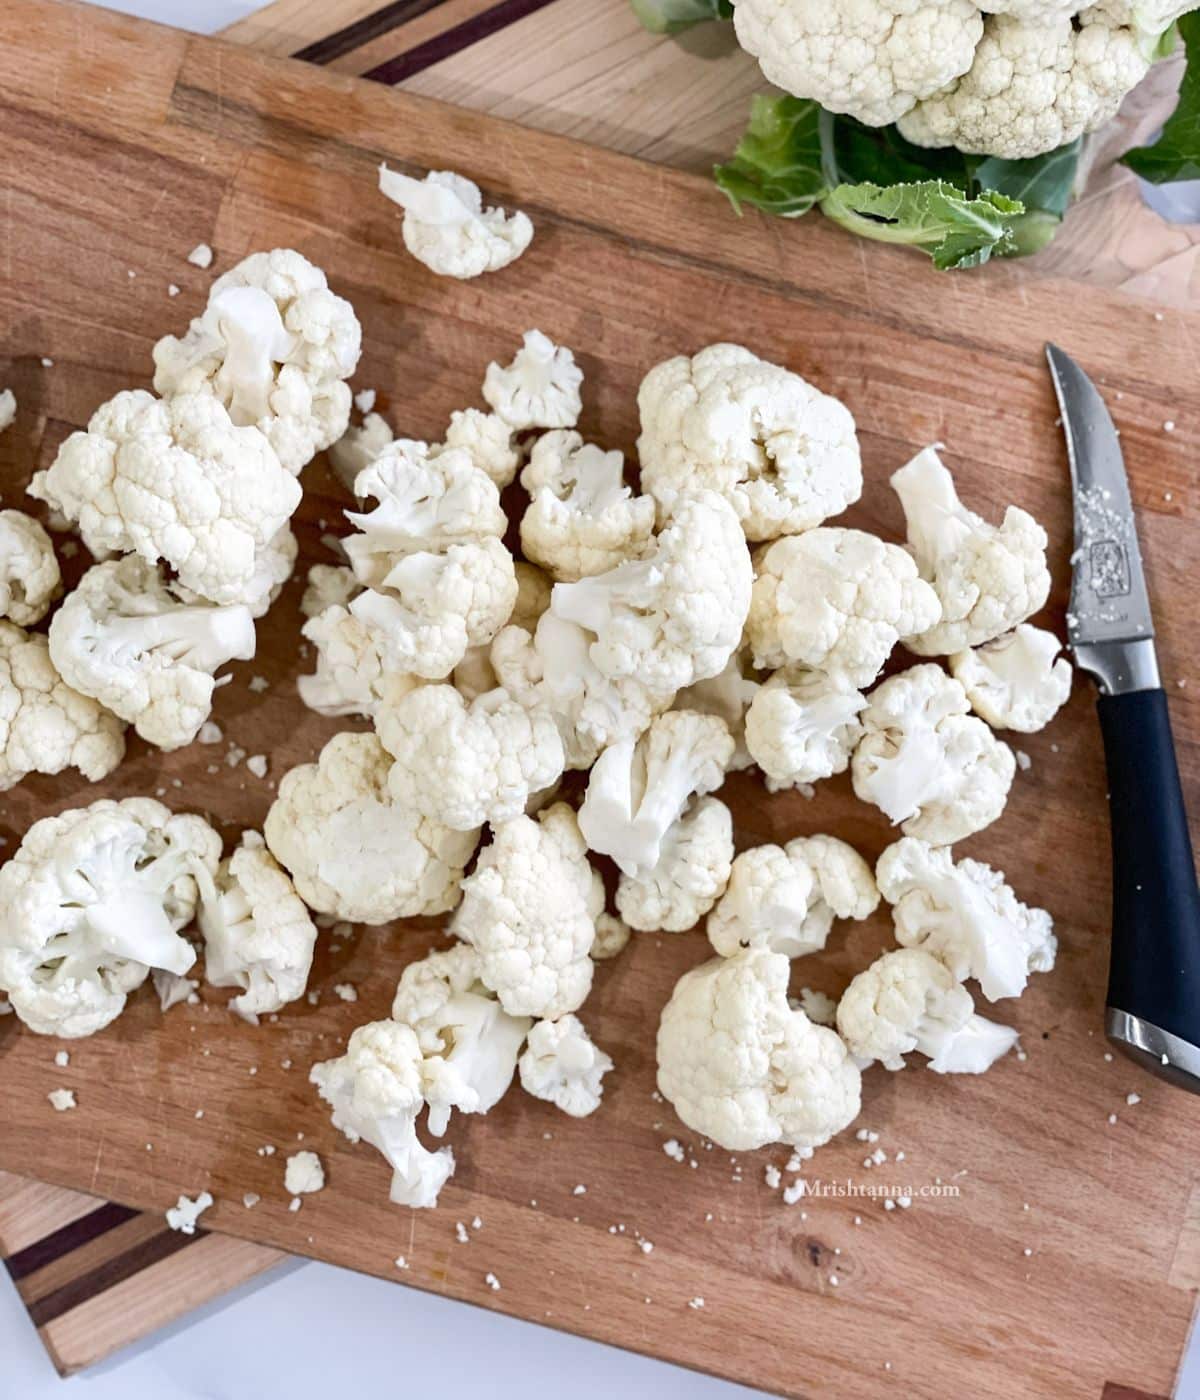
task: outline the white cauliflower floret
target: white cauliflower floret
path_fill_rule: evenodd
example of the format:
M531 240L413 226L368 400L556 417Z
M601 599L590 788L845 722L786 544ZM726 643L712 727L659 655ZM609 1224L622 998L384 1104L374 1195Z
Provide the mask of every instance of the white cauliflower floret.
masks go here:
M643 552L651 537L655 520L655 503L649 496L634 496L624 481L623 457L619 451L606 452L570 430L554 430L539 437L520 479L532 499L520 522L520 537L524 553L560 581L570 581L604 572Z
M389 1198L393 1203L418 1208L434 1207L442 1187L455 1170L454 1153L447 1147L431 1153L417 1138L416 1120L424 1105L422 1086L423 1053L412 1027L388 1019L360 1026L351 1034L344 1056L312 1065L309 1078L332 1109L332 1122L351 1142L366 1141L381 1153L393 1169Z
M208 391L223 403L235 424L256 426L269 440L285 469L297 475L316 453L334 444L346 431L352 399L347 381L356 369L361 348L361 328L350 303L329 290L324 272L292 249L279 249L251 254L212 283L205 312L192 321L185 338L165 337L154 346L155 388L163 397Z
M426 685L376 709L375 724L380 740L395 760L387 781L394 800L456 830L471 830L488 823L494 826L523 813L531 794L547 788L561 776L564 764L562 741L552 715L542 707L524 708L501 687L478 697L468 705L454 687L448 685Z
M591 658L591 634L549 612L542 616L533 635L520 626L505 626L492 644L491 662L500 683L525 706L545 705L558 723L568 770L589 769L603 749L628 737L641 735L655 716L669 707L675 695L674 689L650 688L634 675L615 679L603 674Z
M920 656L946 655L990 641L1039 610L1047 600L1051 582L1046 563L1047 533L1028 513L1014 506L1008 507L1002 525L992 526L961 504L952 477L933 448L928 448L890 478L906 516L909 549L923 578L933 586L941 605L941 620L934 625L916 625L902 632L903 644Z
M514 429L499 415L474 408L453 411L442 445L443 449L465 451L476 468L482 471L502 490L515 478L521 458L520 452L514 444Z
M760 359L747 349L733 344L715 344L690 357L681 355L657 365L644 378L637 394L642 429L638 444L643 488L656 499L663 520L673 513L680 496L706 487L723 495L732 505L749 541L759 541L809 530L858 500L862 489L861 457L853 417L840 401L822 393L798 375Z
M789 963L785 956L756 948L731 958L715 958L681 977L662 1013L657 1039L658 1088L688 1127L730 1151L751 1151L778 1141L803 1149L817 1148L850 1124L860 1112L861 1074L836 1031L813 1024L802 1010L790 1008L787 995Z
M301 599L300 612L306 618L311 619L319 616L329 608L336 606L346 607L361 590L362 586L355 577L352 569L344 565L315 564L309 568L306 587Z
M1059 639L1052 633L1023 622L1015 630L977 648L961 651L949 657L952 674L964 687L973 710L993 727L1031 734L1045 728L1070 697L1073 669L1065 656L1057 660L1060 649Z
M301 487L282 465L266 437L253 426L235 426L218 398L193 393L160 400L142 390L122 391L94 412L87 429L68 436L49 469L35 473L28 492L78 525L85 544L98 559L112 552L135 552L148 562L163 561L176 571L181 586L219 604L251 603L261 554L300 504Z
M573 811L562 802L541 812L536 820L522 815L495 828L492 843L481 850L475 870L462 884L462 903L453 920L452 931L478 949L482 978L510 1014L552 1019L579 1008L592 984L593 966L589 953L595 934L595 921L603 906L603 890L586 857L586 847Z
M831 3L827 0L738 0L733 16L739 44L757 58L767 79L797 97L812 99L831 112L849 115L870 126L886 126L904 115L918 99L930 97L970 69L983 29L983 18L973 0L850 0L846 3Z
M572 1117L580 1118L588 1116L599 1108L603 1092L603 1076L614 1067L611 1057L593 1043L585 1028L576 1016L569 1014L554 1020L539 1020L529 1033L528 1044L518 1063L522 1088L532 1096L549 1102Z
M530 429L558 429L574 427L581 411L580 387L584 378L570 350L556 345L537 329L524 333L522 347L507 367L491 362L486 371L482 392L491 409L515 431Z
M744 851L734 860L728 887L707 921L707 934L714 951L731 958L746 948L762 948L794 958L824 949L835 918L867 919L879 905L879 894L869 866L857 852L846 843L829 835L796 838L783 847L768 844Z
M754 761L747 747L745 729L749 709L759 689L759 681L747 675L748 653L734 652L719 675L700 680L679 691L671 708L720 717L724 721L735 742L735 753L728 766L730 771L741 771L752 766Z
M989 1002L1023 993L1030 973L1053 969L1058 943L1047 911L1021 904L1001 872L969 858L954 862L950 850L906 837L883 851L875 874L881 893L892 905L897 942L906 947L920 947L943 962L957 980L976 979Z
M878 1061L891 1072L905 1068L904 1055L916 1051L930 1058L928 1068L939 1073L983 1073L1017 1043L1018 1032L975 1015L971 996L939 960L921 949L905 948L886 953L853 979L837 1006L837 1030L857 1060Z
M298 677L297 688L303 703L315 712L329 716L360 715L371 717L386 698L397 698L423 682L420 678L402 673L394 673L385 668L381 638L341 606L333 605L309 620L302 629L302 635L315 646L317 654L315 673Z
M247 833L242 843L212 876L206 869L197 874L200 897L197 923L205 942L205 977L213 986L241 988L241 994L229 1001L229 1009L255 1025L260 1015L273 1012L298 999L306 989L318 931L291 881L266 848L257 833Z
M963 687L934 663L925 663L895 675L874 690L861 717L864 734L851 760L855 795L876 806L907 834L948 846L990 825L1003 811L1015 773L1014 753L980 720L968 714L969 704Z
M340 438L328 448L328 456L336 478L351 492L361 472L392 446L395 438L390 426L381 414L373 412L364 417L361 425L348 427Z
M324 746L316 764L299 765L284 776L263 828L270 851L291 874L300 897L315 911L353 922L383 924L395 919L448 912L458 902L463 870L474 850L479 832L456 832L390 800L387 783L391 759L374 734L342 732Z
M1016 160L1040 156L1069 144L1113 118L1124 98L1145 76L1151 63L1142 37L1100 3L1074 13L1025 18L1013 13L990 15L968 72L939 91L920 94L925 99L900 119L900 133L919 146L954 146L964 152Z
M444 1135L452 1109L467 1113L486 1113L499 1102L511 1084L521 1047L532 1023L529 1018L509 1016L480 978L479 954L469 944L459 943L408 965L402 974L392 1006L392 1019L414 1029L424 1058L421 1067L422 1092L429 1105L428 1129L436 1137Z
M716 717L674 710L655 719L640 739L625 739L608 746L592 768L585 797L579 811L579 827L591 850L611 856L624 874L639 880L657 868L667 831L679 820L691 798L712 792L722 785L735 745L723 721Z
M690 808L668 828L661 842L659 859L653 869L639 878L621 874L616 893L617 908L631 927L643 931L679 932L692 928L713 906L726 890L734 856L732 820L728 807L716 798L706 796L691 804Z
M615 679L633 676L652 689L678 690L721 672L739 645L750 604L753 571L747 546L731 506L715 492L705 491L685 497L644 558L620 564L604 574L554 586L551 613L594 634L589 656L601 672Z
M254 658L256 641L253 620L247 607L183 603L160 568L132 555L91 567L51 620L49 632L50 657L67 683L129 722L147 742L169 751L189 744L211 711L216 672L231 660Z
M866 697L840 675L787 667L774 673L757 691L747 713L745 724L746 747L752 760L764 771L768 791L812 783L844 771L863 731L858 716L867 704Z
M502 207L484 208L479 186L464 176L448 171L430 171L421 181L389 169L385 164L379 167L379 188L384 196L405 210L402 229L405 246L414 257L437 275L468 279L501 269L516 260L527 248L533 236L533 224L521 210L508 215Z
M105 800L36 821L0 872L0 985L18 1016L36 1033L72 1038L90 1035L118 1017L129 994L157 967L182 976L196 960L193 948L179 933L192 919L197 903L196 873L216 870L222 845L215 831L198 815L175 815L151 798L130 798L120 802Z
M25 513L15 510L1 510L0 515L0 618L6 618L22 627L29 627L42 619L62 590L60 568L51 540L40 523Z
M939 602L931 586L918 577L917 566L904 550L861 531L834 527L824 527L773 543L758 556L747 628L756 666L774 670L790 664L841 674L854 688L869 684L875 679L899 639L932 626L940 616Z
M9 790L31 772L57 774L72 766L91 782L100 781L118 766L125 754L124 723L91 698L70 687L53 664L45 636L27 633L10 623L0 621L0 792Z

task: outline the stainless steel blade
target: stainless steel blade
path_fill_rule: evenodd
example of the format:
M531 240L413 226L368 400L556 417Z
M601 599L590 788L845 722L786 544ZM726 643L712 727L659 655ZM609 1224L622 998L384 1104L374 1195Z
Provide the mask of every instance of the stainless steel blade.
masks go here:
M1109 693L1150 688L1159 684L1153 646L1154 629L1120 439L1101 394L1083 371L1064 351L1048 344L1047 355L1062 417L1073 483L1075 547L1072 557L1072 590L1067 622L1069 639L1079 665L1097 675Z

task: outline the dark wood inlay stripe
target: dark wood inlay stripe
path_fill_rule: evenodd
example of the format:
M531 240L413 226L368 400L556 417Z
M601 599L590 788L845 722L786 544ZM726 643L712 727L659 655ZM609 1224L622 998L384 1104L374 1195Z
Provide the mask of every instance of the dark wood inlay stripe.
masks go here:
M164 1230L73 1280L28 1306L28 1312L35 1326L42 1327L146 1269L172 1256L205 1237L206 1232L198 1229L191 1235L169 1229Z
M437 64L550 4L554 0L503 0L498 4L431 39L366 72L363 76L371 80L390 85L395 85Z
M392 30L442 4L445 0L393 0L395 1L322 39L316 40L292 54L294 58L320 65L329 63L371 42Z
M113 1203L107 1203L22 1249L6 1260L6 1266L11 1277L17 1282L139 1215L139 1211Z

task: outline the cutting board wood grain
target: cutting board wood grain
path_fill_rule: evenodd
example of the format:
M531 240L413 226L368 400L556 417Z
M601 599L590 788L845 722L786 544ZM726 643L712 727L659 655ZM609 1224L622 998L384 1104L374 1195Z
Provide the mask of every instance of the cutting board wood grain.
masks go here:
M54 1066L55 1044L0 1021L0 1168L153 1212L206 1188L218 1199L204 1226L273 1249L309 1254L790 1395L873 1396L892 1383L909 1396L1099 1396L1107 1383L1167 1394L1186 1336L1200 1263L1194 1201L1200 1106L1105 1056L1100 1030L1109 885L1102 767L1090 696L1083 685L1054 729L1018 743L1031 757L1002 822L964 847L1006 869L1023 897L1053 910L1063 945L1058 969L997 1015L1021 1028L1026 1055L975 1081L876 1071L865 1079L863 1119L890 1160L866 1170L867 1148L848 1134L815 1157L804 1176L836 1189L941 1188L891 1213L868 1194L812 1196L788 1208L762 1178L787 1152L731 1155L705 1146L653 1098L653 1025L676 977L706 956L701 936L646 936L600 971L584 1019L617 1062L599 1115L579 1124L514 1091L487 1119L459 1119L448 1134L461 1165L436 1212L389 1207L385 1164L335 1134L305 1079L311 1062L337 1053L355 1024L385 1014L399 969L440 939L431 923L323 937L311 986L321 994L253 1030L226 1014L218 991L163 1015L148 988L106 1033L72 1046L68 1068ZM345 78L77 7L15 0L0 53L0 183L5 219L0 278L0 377L15 388L22 412L0 443L0 481L7 504L105 396L148 379L151 343L200 308L210 278L184 261L194 243L210 242L220 271L253 249L292 243L324 266L364 320L365 350L359 377L403 434L436 437L453 408L478 401L482 369L533 324L576 349L586 374L584 429L607 444L633 449L637 380L661 356L723 338L740 339L846 398L862 427L868 494L846 520L895 536L901 519L885 478L915 447L942 438L969 503L990 514L1016 499L1048 525L1058 586L1048 620L1061 626L1069 535L1064 462L1040 346L1053 336L1104 383L1123 432L1154 592L1188 796L1200 801L1200 733L1188 680L1196 570L1197 318L1049 279L1032 289L1008 267L951 279L891 249L864 249L829 227L736 220L704 181ZM270 759L265 781L224 762L226 745L162 756L135 742L119 773L96 790L67 778L30 780L0 798L0 832L12 846L34 818L105 794L160 793L173 807L208 811L228 836L262 821L280 775L345 725L306 713L296 699L302 569L260 628L260 653L219 694L215 715L229 742ZM436 280L404 254L397 215L373 189L379 159L403 168L454 167L480 179L489 197L527 208L539 231L529 254L502 275L465 285ZM739 776L726 785L740 846L828 829L876 855L890 834L836 779L807 802ZM797 965L796 981L836 994L889 938L885 918L834 932L828 956ZM298 528L304 565L322 559L348 500L321 461L308 470ZM283 1187L283 1161L299 1144L321 1153L330 1185L293 1214ZM76 1089L78 1108L55 1115L45 1095L60 1084ZM661 1150L672 1136L687 1150L682 1164ZM460 1245L455 1221L483 1221Z

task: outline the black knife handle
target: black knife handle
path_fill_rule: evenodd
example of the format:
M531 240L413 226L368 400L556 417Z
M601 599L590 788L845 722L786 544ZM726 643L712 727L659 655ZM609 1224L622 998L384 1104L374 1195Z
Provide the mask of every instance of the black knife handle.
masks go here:
M1098 704L1107 764L1112 834L1113 896L1112 944L1108 998L1110 1013L1118 1010L1193 1046L1200 1046L1200 897L1165 693L1161 688L1101 697Z

